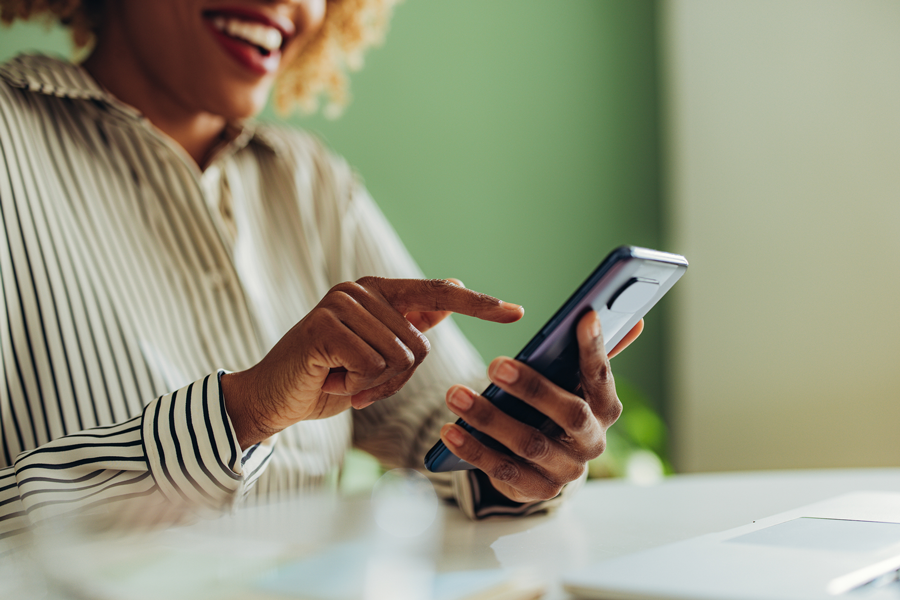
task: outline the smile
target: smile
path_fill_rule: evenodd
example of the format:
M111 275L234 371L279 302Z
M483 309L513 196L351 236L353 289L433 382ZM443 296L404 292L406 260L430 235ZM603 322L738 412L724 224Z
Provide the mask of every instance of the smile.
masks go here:
M216 16L211 21L213 27L218 31L249 44L257 46L261 53L267 54L280 49L283 39L282 33L273 27L223 16Z
M219 9L204 12L203 17L207 26L224 51L239 63L257 75L266 75L276 72L280 64L282 51L295 33L293 23L288 20L272 18L261 11L241 7Z

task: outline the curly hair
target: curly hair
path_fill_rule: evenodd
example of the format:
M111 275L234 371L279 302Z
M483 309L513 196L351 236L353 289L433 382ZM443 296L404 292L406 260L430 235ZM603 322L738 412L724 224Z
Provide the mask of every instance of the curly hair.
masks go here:
M326 98L325 115L332 117L339 115L349 101L347 72L361 69L365 50L382 43L394 6L401 0L327 0L325 19L320 29L294 61L284 67L278 78L274 92L275 108L284 115L297 108L306 114L317 111L321 96ZM49 23L58 22L70 29L74 45L78 50L92 45L102 20L104 0L0 0L0 22L8 25L17 20L39 19Z

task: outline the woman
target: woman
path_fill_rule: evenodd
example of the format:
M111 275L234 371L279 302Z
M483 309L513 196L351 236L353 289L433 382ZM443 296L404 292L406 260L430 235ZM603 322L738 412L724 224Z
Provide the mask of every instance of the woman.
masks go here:
M0 393L4 469L0 473L0 525L8 536L43 518L100 505L174 508L215 516L249 494L270 497L324 484L352 442L391 466L418 466L438 434L453 452L480 469L435 480L441 494L454 498L468 515L525 514L547 508L604 448L605 432L621 412L595 314L578 323L584 399L563 392L525 366L503 356L490 363L489 379L552 417L563 431L552 438L505 416L473 391L483 386L481 361L451 322L442 320L452 311L504 323L521 318L522 308L470 291L452 281L424 281L396 236L345 163L305 134L261 126L249 120L262 109L275 82L280 104L310 104L324 90L338 105L343 100L343 66L377 38L391 3L377 0L187 1L39 2L0 0L5 20L50 12L72 25L77 41L97 40L81 67L45 57L20 57L0 67L0 201L4 235L0 249L5 319L0 325L4 385ZM518 456L499 455L450 423L455 413L503 443ZM640 325L611 354L623 348L640 333Z

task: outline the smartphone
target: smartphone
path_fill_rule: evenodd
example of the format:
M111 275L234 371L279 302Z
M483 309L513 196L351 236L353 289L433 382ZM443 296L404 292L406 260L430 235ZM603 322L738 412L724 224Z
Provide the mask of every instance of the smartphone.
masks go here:
M592 309L600 315L605 348L612 350L638 322L680 278L689 265L684 256L638 247L622 246L612 251L515 358L531 367L567 391L581 395L578 349L575 329L579 319ZM481 394L507 414L548 434L559 428L551 420L534 408L492 384ZM439 440L425 455L425 467L433 473L476 468L453 453ZM508 453L507 449L488 436L476 430L461 418L457 423L486 445Z

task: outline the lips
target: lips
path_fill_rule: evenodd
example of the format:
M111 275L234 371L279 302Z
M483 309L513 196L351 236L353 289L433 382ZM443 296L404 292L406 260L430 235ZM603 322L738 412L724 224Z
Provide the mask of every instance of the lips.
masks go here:
M240 64L255 74L264 75L276 72L280 64L282 51L295 33L294 24L288 19L271 16L263 12L244 7L228 7L205 11L202 16L207 27L224 51Z

